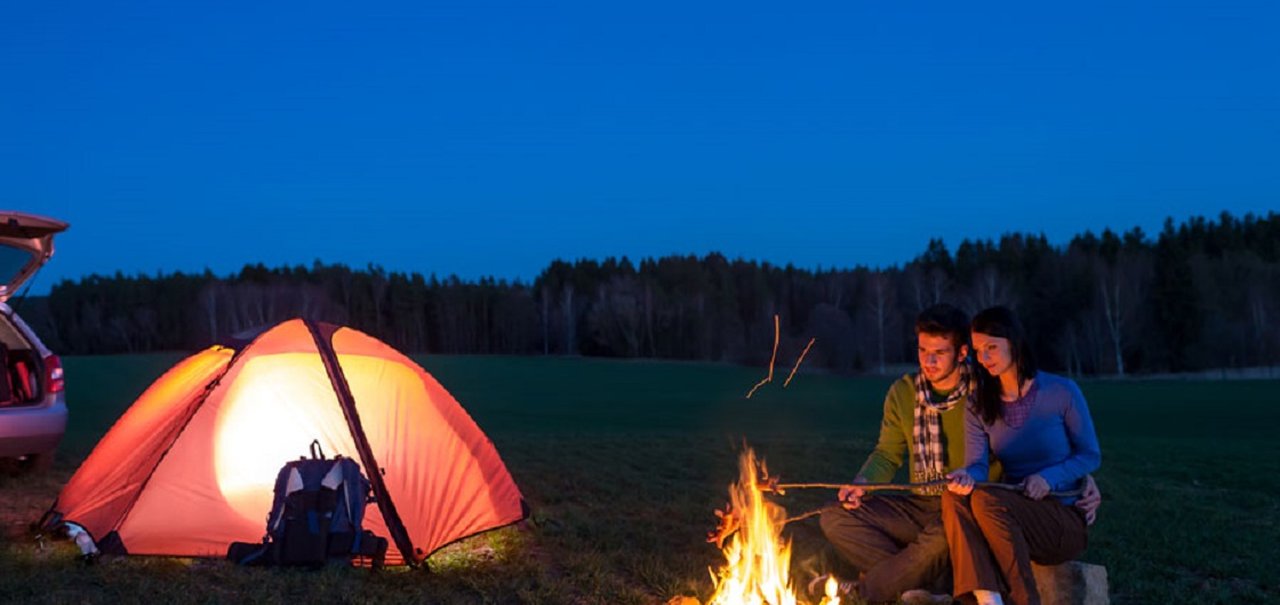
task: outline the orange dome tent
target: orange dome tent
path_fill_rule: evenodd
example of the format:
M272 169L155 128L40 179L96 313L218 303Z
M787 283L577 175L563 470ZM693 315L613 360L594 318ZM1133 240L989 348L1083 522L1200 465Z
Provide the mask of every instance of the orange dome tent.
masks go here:
M271 328L238 352L216 345L183 360L154 382L115 424L64 487L48 518L84 527L105 552L222 558L232 542L258 542L263 536L276 473L284 463L306 454L311 441L318 440L326 453L343 455L358 462L372 483L376 501L366 509L365 528L390 540L387 563L417 563L437 549L461 538L521 520L527 514L521 494L494 447L457 401L419 365L389 346L354 329L294 319Z

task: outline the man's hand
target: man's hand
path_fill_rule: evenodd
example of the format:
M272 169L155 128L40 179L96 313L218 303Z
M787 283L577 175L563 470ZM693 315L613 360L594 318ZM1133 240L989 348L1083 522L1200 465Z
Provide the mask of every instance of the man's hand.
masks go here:
M1044 478L1036 473L1027 477L1023 482L1023 490L1024 494L1033 500L1042 500L1051 490L1050 486Z
M1102 499L1101 493L1092 475L1085 476L1084 490L1080 498L1073 505L1084 513L1087 525L1091 525L1095 522Z
M853 510L860 507L862 503L861 499L865 494L865 490L859 487L856 485L846 485L841 487L838 493L838 499L844 509L849 510Z
M969 495L974 490L975 481L965 469L958 469L946 475L949 482L947 489L953 493L963 496Z

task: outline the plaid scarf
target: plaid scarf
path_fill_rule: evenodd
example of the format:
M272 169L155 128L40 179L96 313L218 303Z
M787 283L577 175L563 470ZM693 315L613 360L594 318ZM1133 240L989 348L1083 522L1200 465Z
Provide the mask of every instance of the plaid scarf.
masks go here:
M972 373L968 362L962 361L957 369L959 379L956 388L942 401L934 401L930 384L922 372L916 374L915 380L916 392L916 404L914 408L913 436L914 440L914 469L912 481L918 483L933 481L944 478L946 473L945 449L942 442L941 413L951 409L963 401L967 401L972 390ZM937 489L921 489L916 493L941 493L945 487Z

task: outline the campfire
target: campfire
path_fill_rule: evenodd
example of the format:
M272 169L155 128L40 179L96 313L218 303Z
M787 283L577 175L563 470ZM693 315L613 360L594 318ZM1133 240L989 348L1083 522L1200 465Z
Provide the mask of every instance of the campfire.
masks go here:
M729 486L730 506L728 511L716 511L721 518L720 529L710 537L722 550L726 560L720 568L711 572L716 590L707 605L795 605L806 602L797 597L790 575L791 543L780 534L788 518L784 508L765 499L761 484L768 475L764 462L757 459L753 450L747 448L741 455L739 481ZM833 578L826 585L826 595L818 605L841 605Z

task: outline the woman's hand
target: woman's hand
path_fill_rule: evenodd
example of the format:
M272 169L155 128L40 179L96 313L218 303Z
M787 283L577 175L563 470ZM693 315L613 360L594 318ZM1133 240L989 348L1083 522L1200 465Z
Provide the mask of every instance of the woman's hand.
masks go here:
M1084 513L1087 525L1091 525L1096 521L1098 510L1102 500L1101 493L1092 475L1086 475L1083 492L1080 498L1073 505Z
M974 490L975 481L965 469L958 469L946 475L949 480L947 489L953 493L963 496L969 495Z
M1034 500L1040 500L1050 493L1051 488L1044 478L1037 474L1034 474L1027 477L1023 482L1023 490L1025 495Z

